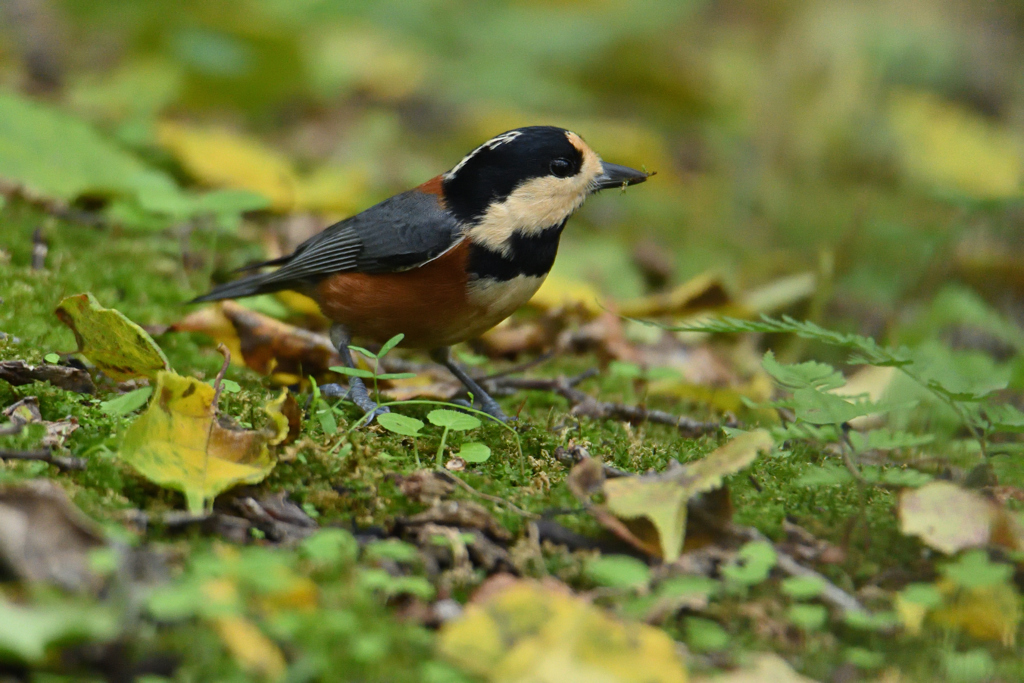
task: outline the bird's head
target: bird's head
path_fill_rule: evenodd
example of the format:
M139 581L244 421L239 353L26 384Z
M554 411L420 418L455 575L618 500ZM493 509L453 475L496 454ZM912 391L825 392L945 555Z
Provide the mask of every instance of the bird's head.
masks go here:
M552 126L531 126L508 131L484 143L468 154L441 178L445 204L458 220L467 226L467 234L476 243L498 252L506 252L508 241L515 235L528 236L561 226L589 195L600 190L645 182L649 174L623 166L606 163L575 133Z

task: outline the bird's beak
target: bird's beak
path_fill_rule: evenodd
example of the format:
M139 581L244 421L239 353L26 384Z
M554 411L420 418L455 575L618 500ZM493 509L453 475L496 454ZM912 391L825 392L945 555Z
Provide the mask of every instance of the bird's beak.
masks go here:
M602 174L596 177L593 183L593 191L598 191L611 188L620 187L636 184L643 182L651 175L625 166L604 162L602 162Z

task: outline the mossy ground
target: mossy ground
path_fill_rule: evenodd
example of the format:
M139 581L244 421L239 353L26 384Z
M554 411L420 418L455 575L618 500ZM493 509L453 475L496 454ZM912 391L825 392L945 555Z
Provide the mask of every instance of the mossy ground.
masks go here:
M0 343L0 358L42 363L45 354L70 352L76 347L73 336L52 313L62 296L87 291L142 325L167 325L187 313L183 303L206 287L215 264L204 240L194 237L184 243L195 255L186 270L182 257L183 238L168 233L140 234L55 221L22 204L10 203L0 214L0 224L9 262L0 268L0 330L7 335ZM737 523L755 526L772 538L780 539L787 519L845 550L844 560L823 570L836 585L849 591L910 576L921 580L923 547L898 533L893 491L849 486L806 487L796 483L800 476L835 455L805 446L780 457L763 457L747 470L728 479ZM526 477L522 477L513 438L498 425L485 425L472 436L493 448L491 460L462 474L466 482L482 492L498 496L532 512L561 511L559 522L585 533L598 533L597 525L584 513L563 484L569 468L554 457L555 449L571 440L615 467L634 472L663 469L671 458L684 462L699 458L720 443L719 437L685 438L669 427L569 419L564 398L533 391L503 400L507 410L522 408L517 428L526 460ZM344 436L349 425L342 419L338 435L326 435L316 420L305 419L292 459L279 464L258 490L288 491L293 500L315 511L321 523L361 527L384 525L395 517L421 508L402 497L389 475L415 470L410 440L373 427ZM111 392L108 387L95 397L68 393L40 383L15 388L0 381L0 406L29 395L38 396L44 420L75 416L82 427L66 443L72 454L89 459L87 470L63 473L44 463L7 462L0 464L0 482L43 476L59 480L86 514L113 528L121 524L121 511L132 507L154 512L183 508L181 496L148 483L116 458L121 435L132 418L106 415L97 404ZM774 633L763 618L784 624L785 600L771 582L749 594L718 600L707 614L729 633L728 651L770 648L784 653L807 674L829 680L853 647L877 654L877 667L897 666L912 680L935 680L945 652L965 644L952 635L922 641L896 638L836 625L807 634L792 627ZM212 378L223 361L207 338L197 334L171 333L157 337L173 368L183 374ZM274 391L258 374L233 365L226 376L242 385L241 393L227 396L221 409L244 420L254 420ZM216 647L189 649L185 670L206 673L234 671ZM145 540L172 543L181 554L208 552L210 542L197 532L172 537L155 528ZM549 570L582 587L581 560L553 550L546 559ZM990 647L1005 680L1020 680L1024 674L1018 650ZM585 356L551 360L533 371L541 375L572 374L596 362ZM31 270L32 231L42 224L50 247L45 270ZM620 398L621 382L604 376L587 381L580 388L605 398ZM438 434L427 431L417 444L425 466L432 465ZM494 508L498 521L516 534L523 530L523 519L503 508ZM192 626L160 635L162 643L191 642ZM217 253L253 249L249 243L222 237ZM410 405L400 412L423 419L428 408ZM683 634L683 622L671 618L665 626L674 636ZM483 576L475 576L457 592L463 596ZM348 421L358 417L354 407L340 411ZM395 639L425 639L404 630ZM339 446L350 440L353 448L342 457ZM704 417L707 409L694 405L695 414ZM27 446L7 439L5 447ZM428 658L429 647L414 650Z

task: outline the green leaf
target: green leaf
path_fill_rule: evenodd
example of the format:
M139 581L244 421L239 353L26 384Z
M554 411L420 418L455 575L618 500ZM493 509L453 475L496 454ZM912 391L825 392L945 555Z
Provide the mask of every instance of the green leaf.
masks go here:
M903 487L916 488L923 486L934 480L932 475L912 469L889 468L885 470L880 479L880 481L886 484Z
M48 363L53 364L58 364L60 361L60 356L55 353L49 353L44 356L44 360Z
M331 528L321 530L301 542L300 549L306 558L320 565L334 566L348 565L354 562L358 556L359 546L353 535L344 529Z
M890 450L916 447L932 443L935 439L935 434L915 434L907 432L891 430L883 428L864 433L853 431L849 432L849 438L855 450L859 451L872 450Z
M25 663L37 662L43 659L50 645L60 641L104 640L115 636L118 626L112 614L98 607L64 603L59 605L35 606L23 606L12 604L0 596L0 660L12 658Z
M986 650L979 648L967 652L943 651L942 658L947 680L953 683L981 683L985 681L995 680L996 666L991 654Z
M392 412L379 414L376 421L387 430L397 434L413 437L420 436L420 430L426 425L418 419Z
M842 424L857 417L871 414L878 411L877 405L870 402L851 402L839 396L812 388L797 389L793 392L794 404L794 409L797 419L813 424Z
M365 549L367 559L388 559L393 561L410 563L419 559L419 552L416 546L397 539L388 539L369 543Z
M428 421L436 426L445 427L454 431L467 431L480 427L481 423L479 419L471 415L448 409L436 409L427 414Z
M739 551L736 558L721 569L722 576L731 582L745 586L750 586L758 584L766 580L777 561L777 555L774 548L770 543L763 541L751 541L744 545Z
M819 467L815 467L802 473L794 483L799 486L820 486L841 485L849 483L853 481L853 475L844 467L827 463Z
M796 600L809 600L817 597L821 594L825 587L825 583L822 578L815 576L794 576L786 579L782 582L781 587L783 593Z
M468 463L482 463L487 461L491 455L491 450L487 445L477 442L463 443L460 450L456 455L460 457Z
M334 372L345 375L355 377L367 379L372 379L375 374L371 371L359 368L351 368L344 366L333 366L328 369Z
M403 340L405 336L403 333L399 333L384 343L381 347L376 357L382 358L394 348Z
M318 402L320 406L316 413L316 416L325 434L331 436L337 433L338 429L337 422L331 407L322 401Z
M414 373L385 373L383 374L377 375L377 379L382 380L389 380L408 379L415 378L417 375Z
M796 604L790 606L787 613L788 620L797 627L805 631L816 631L822 628L826 623L828 616L828 611L823 605L813 604Z
M117 397L100 403L99 406L100 410L109 415L125 415L134 412L146 404L152 394L152 387L147 386L128 392Z
M224 393L235 394L241 392L241 386L236 382L226 378L221 378L221 388ZM208 380L206 383L212 386L216 387L216 380Z
M987 553L983 550L971 550L961 555L957 562L946 564L940 568L940 572L948 579L961 587L970 589L987 587L1007 582L1014 573L1014 568L1011 564L990 562Z
M349 349L360 353L369 358L374 359L378 358L377 354L374 353L363 347L353 345L349 345Z
M845 386L845 377L828 364L811 361L795 364L781 364L775 360L774 354L770 350L765 353L762 363L763 368L780 384L790 389L797 389L808 388L822 390L829 390Z
M730 636L717 622L697 617L687 617L684 622L686 636L685 641L688 646L698 651L706 652L711 651L720 651L726 649L729 644Z
M859 647L851 647L846 650L846 661L860 668L867 669L874 669L879 668L884 665L885 661L884 654Z
M843 621L852 628L868 631L878 631L890 629L899 625L900 621L896 614L892 612L881 612L873 613L857 610L849 610L843 613Z
M944 603L944 599L941 593L934 584L924 583L910 583L899 594L903 600L932 609L939 607Z
M600 585L614 588L627 589L639 589L647 586L650 581L650 569L645 563L635 558L623 555L602 555L587 562L584 568L584 574L591 580Z
M190 206L191 200L168 175L149 167L101 135L90 125L79 119L42 104L14 94L8 90L0 93L0 176L9 183L26 188L30 194L70 202L84 196L106 198L125 197L145 212L168 215L167 207Z
M985 415L995 431L1019 433L1024 432L1024 413L1012 405L1008 404L1001 404L985 408Z
M669 597L679 597L693 595L712 596L721 589L721 584L717 581L707 577L696 575L684 575L669 578L658 584L656 591L658 596Z

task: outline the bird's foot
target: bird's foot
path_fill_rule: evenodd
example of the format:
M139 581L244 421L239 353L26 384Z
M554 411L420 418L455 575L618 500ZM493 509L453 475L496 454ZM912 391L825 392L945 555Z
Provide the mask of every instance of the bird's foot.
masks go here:
M367 415L366 425L372 422L375 417L381 414L390 412L389 408L385 406L381 407L369 397L368 391L361 379L352 377L347 389L337 383L327 384L320 387L321 394L329 398L341 398L350 400Z

